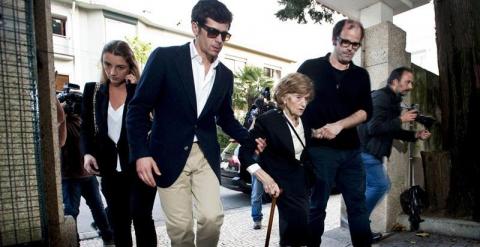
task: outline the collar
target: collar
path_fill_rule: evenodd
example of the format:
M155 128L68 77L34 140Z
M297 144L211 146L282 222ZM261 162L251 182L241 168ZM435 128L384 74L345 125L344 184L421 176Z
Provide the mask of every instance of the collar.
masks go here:
M396 101L401 102L403 98L401 94L395 92L390 86L390 85L386 84L388 85L386 85L384 90L393 97L394 97Z
M195 38L193 41L189 43L191 59L194 60L196 60L199 64L203 64L203 60L201 56L199 54L195 46ZM215 69L218 66L219 62L218 56L217 56L213 63L212 62L211 67Z
M335 69L336 69L330 62L330 57L332 53L330 52L328 53L323 57L322 56L322 60L323 60L327 63L328 63L329 66ZM348 68L344 70L340 70L342 71L346 71L352 68L355 64L354 65L353 61L350 61L348 65Z

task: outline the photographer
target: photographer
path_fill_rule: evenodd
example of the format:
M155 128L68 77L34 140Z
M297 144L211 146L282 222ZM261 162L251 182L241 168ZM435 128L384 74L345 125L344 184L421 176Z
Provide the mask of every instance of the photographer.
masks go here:
M99 190L99 184L95 176L88 173L83 167L83 157L80 152L80 127L81 121L80 117L82 97L81 93L69 90L72 89L80 89L77 85L69 83L59 95L57 100L59 109L65 114L65 134L59 134L65 136L64 143L61 151L62 190L65 215L70 215L76 220L79 214L79 208L82 195L90 209L96 224L99 229L104 245L113 244L113 234L110 228ZM62 132L62 128L58 131Z
M401 103L402 99L413 87L413 73L411 69L405 67L401 67L392 71L384 88L372 92L373 115L369 122L363 124L358 127L358 131L362 146L362 151L361 155L365 170L366 176L366 189L365 193L367 210L370 215L376 205L389 189L390 185L389 177L384 169L382 161L384 157L390 157L393 139L397 139L410 142L414 142L419 139L424 140L430 137L431 133L426 129L418 131L409 131L401 128L402 123L417 121L418 113L417 109L409 109L401 115ZM381 233L372 233L373 241L378 241L382 237Z

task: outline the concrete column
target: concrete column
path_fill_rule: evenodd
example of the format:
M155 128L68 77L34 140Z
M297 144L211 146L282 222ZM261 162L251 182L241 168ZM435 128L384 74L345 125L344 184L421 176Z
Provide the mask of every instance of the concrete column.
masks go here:
M405 51L406 41L406 33L398 27L387 21L368 28L366 31L365 46L365 67L370 75L372 86L372 90L386 86L386 80L393 69L402 66L410 66L410 54ZM401 211L399 200L400 193L407 189L408 185L408 145L395 141L395 146L392 151L391 159L385 161L385 167L391 180L391 187L390 191L384 199L379 204L372 214L370 218L372 222L371 226L373 231L387 231L391 229ZM408 125L403 127L408 129ZM405 101L409 101L408 97Z
M360 21L361 21L365 28L376 25L380 23L388 21L392 22L393 20L393 9L389 6L382 2L378 2L360 11Z

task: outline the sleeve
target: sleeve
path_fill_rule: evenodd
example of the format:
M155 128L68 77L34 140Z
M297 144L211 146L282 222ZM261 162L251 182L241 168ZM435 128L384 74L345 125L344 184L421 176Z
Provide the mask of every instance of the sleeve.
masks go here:
M393 134L401 130L401 122L400 118L396 117L392 119L388 119L388 111L390 111L389 106L390 105L389 101L388 96L381 92L379 90L373 94L373 113L371 119L367 125L368 135L375 136L387 134Z
M81 117L82 121L80 129L80 143L81 151L82 155L89 154L95 156L94 151L94 147L93 143L94 135L93 110L93 95L95 87L95 83L87 83L84 89L82 101L82 106Z
M359 102L360 102L358 111L359 110L363 110L365 111L367 115L367 119L364 121L367 122L372 118L373 109L371 93L371 85L370 78L368 74L368 72L364 71L365 73L364 84L361 89L361 96Z
M60 148L64 146L66 141L67 135L66 120L65 113L58 99L56 99L57 115L58 130L59 132L58 134L59 138L59 146Z
M225 98L221 104L218 114L217 119L217 123L222 129L225 133L234 139L238 142L243 146L249 141L249 135L247 129L243 127L235 117L232 106L233 81L233 76L230 71L228 76L228 80L231 86L229 88Z
M164 60L164 55L161 48L157 48L149 57L142 75L140 79L134 95L129 104L126 120L127 128L127 134L129 142L130 155L131 161L135 161L140 158L151 156L148 146L148 132L150 131L151 127L150 113L154 107L156 101L160 94L161 86L162 86L166 70Z
M255 139L258 138L266 138L265 126L264 125L262 120L257 118L257 120L255 121L253 129L250 130L250 137L248 141L240 147L239 156L240 163L248 170L249 166L257 163L258 161L258 157L255 153L256 148L256 144Z

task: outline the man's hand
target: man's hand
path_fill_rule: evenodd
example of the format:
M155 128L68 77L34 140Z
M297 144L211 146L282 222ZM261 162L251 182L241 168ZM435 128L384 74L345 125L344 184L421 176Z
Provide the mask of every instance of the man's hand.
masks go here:
M263 138L256 138L255 140L257 144L257 146L255 152L257 155L261 155L259 154L262 153L267 145L266 140Z
M156 187L156 182L153 175L152 170L158 176L162 175L161 174L158 168L156 163L152 157L145 157L138 159L136 162L136 169L138 177L146 184L152 187Z
M416 133L415 137L418 139L424 140L428 139L431 135L431 134L432 133L427 130L421 130L417 132Z
M409 122L410 122L414 121L417 116L418 111L414 109L412 110L410 110L403 113L400 117L402 123Z
M327 124L321 128L317 129L312 129L312 136L319 139L326 139L330 140L335 138L343 129L343 126L338 123L329 123L331 124Z
M84 155L84 167L87 172L94 175L99 175L99 168L96 159L92 155L88 154Z

